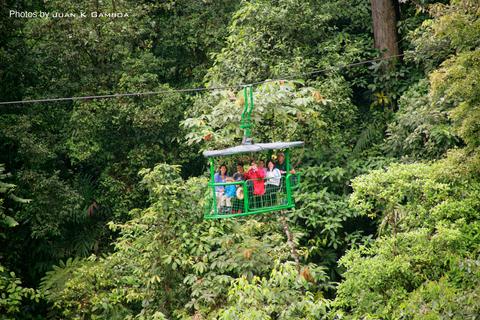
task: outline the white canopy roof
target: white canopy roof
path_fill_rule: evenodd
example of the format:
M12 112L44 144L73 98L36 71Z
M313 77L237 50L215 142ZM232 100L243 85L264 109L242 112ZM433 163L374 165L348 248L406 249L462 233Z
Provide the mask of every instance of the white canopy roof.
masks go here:
M245 144L221 150L212 150L204 151L203 154L206 157L211 157L224 156L236 154L245 153L261 152L267 150L283 149L297 147L305 145L303 141L295 141L293 142L279 142L265 143Z

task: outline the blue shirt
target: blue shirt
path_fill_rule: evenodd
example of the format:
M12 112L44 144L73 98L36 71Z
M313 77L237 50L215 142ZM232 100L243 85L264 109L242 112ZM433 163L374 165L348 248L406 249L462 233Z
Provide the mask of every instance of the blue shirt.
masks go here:
M229 186L225 186L225 196L230 197L235 197L236 195L236 186L234 185L227 185Z
M226 181L227 176L225 174L225 178L223 180L220 173L216 173L214 177L214 182L217 183L225 183ZM225 190L225 186L216 186L215 189L216 192L221 192Z

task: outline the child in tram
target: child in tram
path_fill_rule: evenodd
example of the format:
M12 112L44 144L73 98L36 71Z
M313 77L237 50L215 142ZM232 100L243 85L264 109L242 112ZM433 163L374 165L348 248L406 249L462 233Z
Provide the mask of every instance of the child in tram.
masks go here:
M228 185L226 186L225 187L225 192L222 200L225 202L221 205L224 205L224 211L227 213L232 213L232 198L236 198L236 185ZM226 182L234 182L234 179L230 177L226 177Z

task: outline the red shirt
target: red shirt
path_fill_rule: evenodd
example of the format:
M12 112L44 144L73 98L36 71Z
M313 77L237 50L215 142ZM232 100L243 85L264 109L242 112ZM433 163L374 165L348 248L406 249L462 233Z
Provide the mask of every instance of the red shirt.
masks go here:
M253 194L256 195L263 195L265 192L265 184L263 179L265 178L265 174L264 170L260 170L260 169L253 170L253 168L250 168L244 175L245 179L249 179L253 180L253 190L254 188Z

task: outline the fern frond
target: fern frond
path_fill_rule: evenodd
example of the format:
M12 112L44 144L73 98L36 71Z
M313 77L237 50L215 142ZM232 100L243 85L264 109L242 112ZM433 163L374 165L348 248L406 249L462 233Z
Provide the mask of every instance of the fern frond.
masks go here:
M357 155L361 152L367 149L374 141L379 139L382 135L383 131L383 127L375 123L371 123L361 132L354 148L353 151L354 154Z

